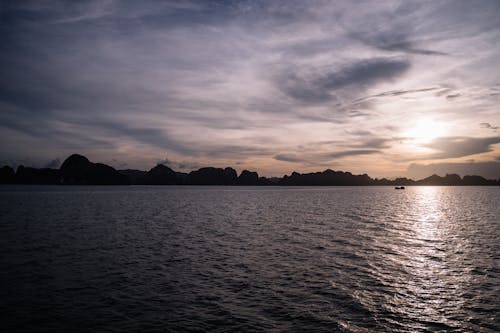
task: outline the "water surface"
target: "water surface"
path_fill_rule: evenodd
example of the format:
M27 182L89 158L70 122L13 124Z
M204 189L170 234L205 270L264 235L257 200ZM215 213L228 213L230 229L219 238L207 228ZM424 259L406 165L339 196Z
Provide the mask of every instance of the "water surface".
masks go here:
M146 187L116 187L2 186L0 190L0 273L3 331L87 331L230 332L234 331L307 332L500 332L500 187L408 187L404 192L388 187L184 187L168 186Z

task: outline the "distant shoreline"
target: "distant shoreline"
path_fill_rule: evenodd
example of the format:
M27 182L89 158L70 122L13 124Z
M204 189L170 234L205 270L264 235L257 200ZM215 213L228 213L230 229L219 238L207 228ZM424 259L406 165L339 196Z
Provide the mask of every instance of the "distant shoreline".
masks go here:
M435 175L419 180L415 180L407 178L385 179L371 178L367 174L355 175L349 172L335 171L329 169L319 172L301 174L296 172L280 177L267 178L259 176L257 172L244 170L238 175L235 169L230 167L224 168L205 167L188 173L174 171L167 166L160 164L147 171L129 169L125 170L117 170L110 166L100 163L90 162L85 156L74 154L66 159L59 169L37 168L19 166L15 172L10 166L5 166L0 169L0 184L35 185L190 185L249 186L500 186L500 180L490 179L475 175L466 175L462 177L456 174L448 174L443 177Z
M167 184L169 185L161 184L62 184L30 183L0 183L0 188L6 188L11 186L20 187L60 187L64 188L79 187L124 187L122 188L131 187L183 187L187 188L192 187L207 187L205 188L213 187L236 188L248 188L252 187L259 188L305 188L309 187L314 188L341 188L364 187L383 187L394 188L394 185L283 185L277 184L265 185L211 185L189 184L180 185L178 184ZM500 184L494 184L492 185L407 185L404 187L483 187L493 187L500 186Z

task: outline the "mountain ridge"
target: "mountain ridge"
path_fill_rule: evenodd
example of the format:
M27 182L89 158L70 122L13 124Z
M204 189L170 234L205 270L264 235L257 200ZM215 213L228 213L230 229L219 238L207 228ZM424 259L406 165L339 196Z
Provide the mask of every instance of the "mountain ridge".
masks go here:
M494 180L475 175L466 175L462 178L457 174L448 174L443 177L434 175L418 180L406 178L387 179L372 178L366 174L357 175L347 172L328 169L323 171L308 173L293 172L280 178L272 178L260 177L256 171L243 170L239 176L234 168L228 167L224 168L204 167L187 173L175 171L166 165L158 164L147 171L131 169L119 170L102 163L94 163L88 160L85 156L77 154L71 154L63 163L59 169L27 167L20 165L15 172L11 167L7 166L0 168L0 184L49 184L72 185L195 185L280 186L379 186L383 185L394 186L430 185L439 186L467 186L474 185L491 186L500 185L500 179Z

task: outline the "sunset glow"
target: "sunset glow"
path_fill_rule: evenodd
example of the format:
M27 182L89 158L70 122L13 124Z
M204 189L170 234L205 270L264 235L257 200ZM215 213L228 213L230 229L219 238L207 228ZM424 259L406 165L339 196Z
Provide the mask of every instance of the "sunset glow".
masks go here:
M419 144L432 142L435 138L446 136L447 132L446 126L442 123L436 121L431 118L420 118L413 122L411 126L404 133L403 131L403 136L407 137L411 140L414 140L415 143Z
M0 55L0 164L13 166L58 167L68 155L78 153L120 169L131 168L146 170L160 162L184 172L207 166L255 170L266 176L280 176L293 172L309 172L331 169L370 174L379 177L420 177L437 173L477 173L489 178L500 178L500 62L500 1L495 1L320 1L108 1L92 0L75 4L56 1L7 1L1 7L2 51Z

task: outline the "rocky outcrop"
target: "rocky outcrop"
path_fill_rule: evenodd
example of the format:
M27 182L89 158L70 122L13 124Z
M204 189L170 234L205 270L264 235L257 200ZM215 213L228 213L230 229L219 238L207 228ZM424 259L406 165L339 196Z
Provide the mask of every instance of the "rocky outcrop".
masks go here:
M441 177L435 174L433 175L423 179L416 182L416 185L424 185L445 186L449 186L462 185L462 180L459 175L455 174L448 174L444 177Z
M92 163L85 157L81 155L75 154L67 158L60 167L61 184L78 185L122 185L129 184L129 180L128 177L120 173L110 166L99 163Z
M143 182L142 182L144 178L147 173L147 171L138 170L132 169L126 169L122 170L118 170L119 173L126 176L129 180L130 184L143 184Z
M281 185L304 186L336 186L369 185L374 181L366 174L360 175L353 175L349 172L335 171L328 169L322 172L302 174L294 172L289 176L284 176L282 180L278 183Z
M188 176L190 184L195 185L233 185L237 179L237 175L236 171L232 168L227 168L223 169L221 168L205 167L195 171L190 172Z
M257 172L252 172L247 170L243 170L239 177L237 178L236 183L238 185L259 185L259 177Z
M17 167L17 170L15 178L17 183L22 184L59 184L60 180L60 174L59 170L55 169L45 168L40 169L28 167L21 166Z
M480 176L471 175L467 175L463 177L462 181L462 185L500 185L500 178L496 183L495 180L489 180L484 178Z
M277 185L288 186L357 186L380 185L394 186L425 185L451 186L460 185L500 185L500 180L488 180L480 176L466 176L462 178L456 174L448 174L444 177L433 175L418 181L406 178L386 179L372 179L366 174L354 175L349 172L335 171L330 169L320 172L302 174L294 172L289 176L269 178L261 177L255 172L244 170L238 177L235 169L228 167L224 169L220 168L208 167L186 173L173 171L170 167L160 164L147 171L129 169L118 171L108 165L90 162L87 158L81 155L75 154L67 158L59 169L38 169L29 167L19 166L16 173L11 167L5 166L0 169L0 184L16 183L21 184L52 184L85 185L118 185L133 184L156 185Z
M15 173L13 169L9 166L3 166L0 170L0 184L10 184L15 183Z
M175 185L179 183L177 177L177 173L170 168L162 164L158 164L158 165L149 170L144 176L142 180L141 184L154 185Z

